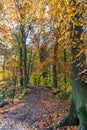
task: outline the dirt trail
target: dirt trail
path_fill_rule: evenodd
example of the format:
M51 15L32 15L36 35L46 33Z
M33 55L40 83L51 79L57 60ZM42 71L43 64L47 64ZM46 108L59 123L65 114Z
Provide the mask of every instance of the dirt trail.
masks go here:
M20 102L16 103L13 105L5 106L5 107L0 109L0 130L47 130L48 127L53 124L59 121L67 112L69 107L69 103L66 101L62 100L58 100L48 89L40 87L30 87L31 90L28 96L27 96L22 100ZM62 128L60 129L62 130Z

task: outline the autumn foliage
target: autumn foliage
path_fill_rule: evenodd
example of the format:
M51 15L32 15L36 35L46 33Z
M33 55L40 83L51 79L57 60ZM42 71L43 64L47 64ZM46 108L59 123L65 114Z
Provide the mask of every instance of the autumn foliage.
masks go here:
M76 48L78 50L75 57L74 56L73 62L74 62L80 58L83 53L86 53L87 48L86 44L87 40L86 41L87 37L85 34L85 29L81 36L80 40L85 43L83 47L80 43L78 47L78 49L77 47L77 43L79 42L77 37L79 32L75 30L71 30L71 25L74 28L79 25L82 26L87 23L86 16L87 12L86 9L86 5L83 0L71 1L65 0L59 1L61 0L42 0L44 1L38 0L40 1L32 0L33 1L25 0L2 0L0 3L0 59L0 73L1 89L3 85L4 86L9 86L7 85L9 81L16 82L16 86L20 86L20 88L28 87L26 86L29 84L37 85L39 86L43 86L45 85L50 87L51 88L55 88L55 92L56 91L69 94L71 91L71 87L70 89L71 83L71 67L72 63L71 61L72 59L71 48ZM83 69L79 74L77 78L79 78L79 77L86 82L86 76L82 76L87 70ZM82 62L78 62L78 67L82 67ZM74 17L79 13L79 20ZM74 38L74 40L71 39Z

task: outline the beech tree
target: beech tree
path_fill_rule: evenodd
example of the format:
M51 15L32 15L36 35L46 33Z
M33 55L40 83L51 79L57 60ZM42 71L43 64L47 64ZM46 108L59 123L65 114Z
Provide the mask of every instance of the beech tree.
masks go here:
M69 3L71 9L72 7L72 11L73 15L71 18L70 23L70 41L72 45L71 44L72 60L73 60L72 67L72 96L71 107L68 116L60 123L61 127L63 125L75 125L79 124L80 126L80 130L86 130L87 128L87 96L86 97L87 93L87 72L86 55L86 49L85 51L86 45L86 34L84 29L86 24L85 17L86 14L85 9L87 5L87 2L81 1L82 2L74 0L73 3L71 0Z
M86 25L86 19L87 11L86 10L87 2L83 0L76 0L70 1L66 0L60 1L52 0L49 2L48 0L48 2L50 9L49 13L52 15L52 19L51 19L56 25L56 27L61 24L63 24L60 26L64 29L61 32L62 35L65 30L65 35L63 35L57 40L60 41L60 39L63 39L63 43L62 44L68 48L67 44L71 46L71 52L72 62L73 62L71 66L72 66L72 96L71 107L68 115L60 124L60 126L67 125L74 125L79 124L81 130L86 130L87 128L87 97L86 99L87 91L87 68L86 61L87 63L86 50L87 47L86 42L86 37L87 37L84 29ZM57 24L56 22L56 18L58 19ZM59 22L60 20L64 22Z
M3 11L4 9L3 14L4 20L3 20L6 26L7 24L11 30L11 34L12 32L15 37L18 43L20 58L20 73L21 77L20 79L20 83L22 87L26 88L28 83L28 76L27 55L27 41L29 36L29 32L31 28L30 29L29 23L32 18L33 20L33 16L34 6L32 11L31 9L30 11L30 6L32 9L32 5L33 1L31 1L25 0L27 1L19 0L14 1L8 0L7 4L5 0L1 1L1 2L3 6ZM17 30L19 30L20 35L16 36L18 35L15 33L13 33L14 29L16 33Z

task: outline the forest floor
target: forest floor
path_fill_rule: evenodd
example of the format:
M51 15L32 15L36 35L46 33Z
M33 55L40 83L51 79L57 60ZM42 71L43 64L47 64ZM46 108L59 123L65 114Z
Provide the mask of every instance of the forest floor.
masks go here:
M31 86L29 95L26 96L21 100L20 101L15 99L14 104L10 103L2 108L0 108L0 130L47 130L47 128L58 122L62 119L64 115L66 115L69 109L69 101L65 100L58 100L47 88L37 87L32 87ZM57 130L76 130L79 128L76 126L72 127L67 127L57 128Z

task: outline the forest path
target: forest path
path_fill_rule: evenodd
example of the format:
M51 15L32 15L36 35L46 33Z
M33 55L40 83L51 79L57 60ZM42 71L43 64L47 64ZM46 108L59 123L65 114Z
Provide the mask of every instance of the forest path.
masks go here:
M30 91L29 95L28 95L19 102L14 103L14 105L10 104L6 106L3 107L5 108L0 108L0 130L47 130L48 127L53 124L61 120L64 115L66 114L69 108L69 103L67 101L63 100L58 100L47 88L37 87L30 87ZM59 129L58 127L58 130L68 130L64 128Z

